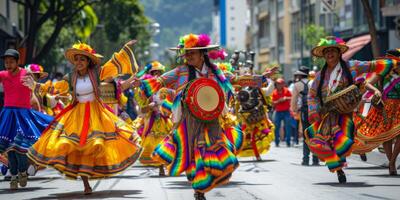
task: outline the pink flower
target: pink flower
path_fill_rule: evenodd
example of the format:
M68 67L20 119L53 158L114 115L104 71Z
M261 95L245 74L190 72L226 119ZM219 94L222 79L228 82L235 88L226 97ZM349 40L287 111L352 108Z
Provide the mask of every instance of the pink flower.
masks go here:
M223 49L219 50L211 50L208 54L209 58L215 60L219 58L219 59L224 60L227 55L229 55L224 51L226 50Z
M40 72L41 70L40 66L36 64L31 64L30 67L31 71L34 72Z
M211 41L210 37L206 34L201 34L198 36L198 40L197 45L199 47L204 47L209 45Z

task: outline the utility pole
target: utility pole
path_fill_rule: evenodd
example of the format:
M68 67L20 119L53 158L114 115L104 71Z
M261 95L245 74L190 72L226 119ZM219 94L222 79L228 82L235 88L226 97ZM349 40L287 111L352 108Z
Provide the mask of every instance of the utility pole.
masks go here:
M300 34L302 30L303 32L304 24L304 0L300 0L300 30ZM303 65L303 61L304 55L303 51L304 43L304 38L303 34L301 34L300 35L300 66Z

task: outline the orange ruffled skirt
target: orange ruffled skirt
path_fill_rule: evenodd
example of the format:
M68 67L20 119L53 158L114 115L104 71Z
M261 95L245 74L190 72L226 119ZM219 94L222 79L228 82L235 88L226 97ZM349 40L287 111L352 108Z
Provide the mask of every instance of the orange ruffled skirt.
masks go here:
M365 118L356 114L355 114L353 118L356 126L357 127L356 144L354 148L354 153L361 153L359 154L370 152L381 144L394 138L400 134L400 99L388 99L384 101L384 108L371 107L371 109L368 114Z
M135 133L133 129L107 109L98 101L83 103L77 103L66 107L43 133L41 137L29 150L28 155L34 162L40 165L52 167L71 178L76 178L79 176L85 176L92 179L101 178L111 176L122 171L127 168L135 162L141 154L140 137Z

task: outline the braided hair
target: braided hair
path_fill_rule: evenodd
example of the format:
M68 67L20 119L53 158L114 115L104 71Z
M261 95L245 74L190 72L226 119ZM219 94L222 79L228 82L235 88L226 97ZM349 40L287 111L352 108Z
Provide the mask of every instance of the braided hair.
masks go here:
M352 85L354 83L353 78L350 71L348 66L346 62L340 57L340 58L339 62L342 69L347 80L348 84L348 85ZM317 95L320 101L321 105L323 105L322 94L322 87L324 82L326 70L327 70L328 65L326 62L321 71L321 76L319 84L317 90Z

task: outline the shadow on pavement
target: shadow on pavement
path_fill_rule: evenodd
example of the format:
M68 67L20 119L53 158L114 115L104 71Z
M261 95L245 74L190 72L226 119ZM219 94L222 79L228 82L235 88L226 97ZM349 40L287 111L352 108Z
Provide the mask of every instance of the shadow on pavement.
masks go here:
M259 161L255 160L239 160L239 163L266 163L271 162L275 162L277 161L273 159L269 159L267 160L263 160Z
M323 183L315 183L312 185L320 185L336 187L351 188L356 188L373 187L379 187L377 186L386 187L392 187L390 186L396 187L400 186L400 184L375 184L371 185L364 182L348 182L344 184L343 184L336 182L325 182Z
M33 192L41 190L55 189L57 188L53 188L37 187L30 187L28 186L24 188L19 188L16 190L10 190L9 188L1 189L0 190L0 195L3 194L17 193L24 192Z
M375 174L373 175L359 175L362 176L371 177L386 178L400 178L400 175L395 176L387 174Z
M322 164L316 165L311 165L313 164L307 165L302 165L301 163L297 163L291 162L290 164L297 166L306 167L326 167L326 166Z
M191 184L187 181L169 181L168 183L167 181L167 186L162 188L169 189L192 189ZM217 188L233 188L239 186L250 186L267 185L272 185L270 184L263 184L249 183L242 181L232 181L228 183L220 186Z
M130 195L138 195L142 193L142 191L140 190L110 190L108 191L95 191L91 194L89 195L85 195L84 196L83 191L76 191L64 193L60 193L50 194L47 196L43 197L31 198L34 199L40 200L53 199L91 199L120 198L141 199L145 199L145 197L139 197L133 196L135 197L130 197Z
M386 168L379 166L372 166L370 167L346 167L345 170L379 170L386 169Z
M228 183L219 187L223 188L227 188L239 186L251 186L266 185L272 185L270 184L265 184L253 183L249 183L242 181L232 181Z

